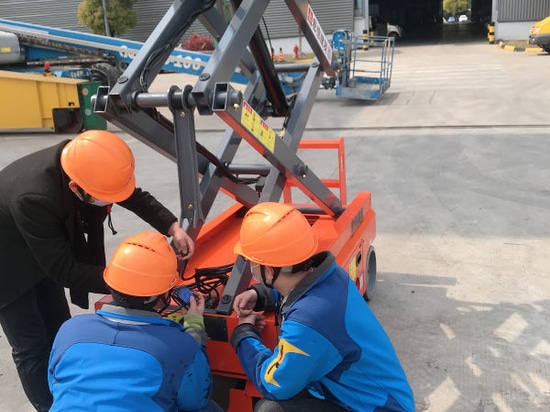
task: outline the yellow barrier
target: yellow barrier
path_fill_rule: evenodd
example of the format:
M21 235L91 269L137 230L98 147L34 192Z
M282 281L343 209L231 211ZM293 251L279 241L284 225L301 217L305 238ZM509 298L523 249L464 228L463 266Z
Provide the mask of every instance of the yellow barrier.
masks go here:
M490 44L494 44L495 40L494 32L495 28L495 24L496 23L492 22L488 24L488 33L487 35L488 41Z
M62 123L77 122L76 116L80 117L78 83L84 81L79 79L60 78L52 76L4 71L0 71L0 129L43 128L49 128L58 131L66 130L67 124L60 125L54 118L54 110L61 114L60 118ZM75 129L79 125L69 125Z
M366 51L369 47L369 31L367 30L363 30L363 36L362 34L363 40L362 50Z
M369 49L369 45L375 44L373 39L374 35L374 31L371 29L370 31L366 30L363 30L363 34L362 36L363 40L363 44L362 49L365 51Z

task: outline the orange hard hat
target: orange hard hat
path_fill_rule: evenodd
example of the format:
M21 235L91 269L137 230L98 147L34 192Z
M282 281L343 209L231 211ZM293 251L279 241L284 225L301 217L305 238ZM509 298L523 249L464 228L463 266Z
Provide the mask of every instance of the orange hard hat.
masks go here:
M132 296L143 297L150 297L160 295L168 291L174 287L178 279L177 260L176 254L163 234L152 231L145 231L124 240L114 252L110 262L104 271L104 279L108 286L121 293Z
M246 214L243 220L240 231L240 239L234 247L234 252L255 263L273 267L283 267L295 265L303 262L316 253L318 241L309 223L303 214L290 205L272 202L262 202L252 207Z
M85 191L96 199L109 202L119 202L127 199L133 192L135 188L135 180L134 171L135 167L133 154L127 144L119 137L113 133L101 130L89 130L80 134L65 146L61 155L61 166L70 179L74 181Z

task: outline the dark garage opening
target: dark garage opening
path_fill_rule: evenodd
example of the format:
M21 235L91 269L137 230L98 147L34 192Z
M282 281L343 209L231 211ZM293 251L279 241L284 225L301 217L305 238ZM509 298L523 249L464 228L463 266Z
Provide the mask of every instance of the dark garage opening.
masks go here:
M491 20L492 0L472 0L460 2L456 14L445 12L442 0L372 0L369 3L369 11L377 23L384 23L399 24L404 30L404 36L398 43L455 43L471 41L484 41L487 37L487 25Z

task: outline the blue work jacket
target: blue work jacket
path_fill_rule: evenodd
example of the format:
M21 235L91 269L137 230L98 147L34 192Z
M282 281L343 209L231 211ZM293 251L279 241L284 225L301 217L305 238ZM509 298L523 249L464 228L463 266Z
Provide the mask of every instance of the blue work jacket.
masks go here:
M412 412L415 408L413 394L402 366L386 333L346 272L335 263L334 255L325 251L325 258L286 297L281 307L282 322L277 346L273 352L262 343L258 330L252 324L241 324L234 330L231 340L245 372L258 389L267 399L284 400L292 398L306 388L314 396L332 401L351 411L374 412L378 411ZM257 310L273 307L279 297L277 292L261 284L253 286L258 294Z
M78 315L65 322L57 334L50 357L48 376L49 384L54 400L50 412L64 411L93 411L127 412L144 411L153 412L198 410L207 406L212 390L212 377L205 349L178 323L159 317L156 313L108 306L106 310L100 310L96 314Z

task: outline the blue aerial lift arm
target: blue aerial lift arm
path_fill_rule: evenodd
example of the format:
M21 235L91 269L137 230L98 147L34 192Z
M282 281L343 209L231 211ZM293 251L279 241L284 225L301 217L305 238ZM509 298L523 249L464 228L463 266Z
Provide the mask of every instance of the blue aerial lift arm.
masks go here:
M129 40L98 35L76 31L8 20L0 18L0 31L14 34L19 40L20 50L16 51L0 46L0 64L2 64L2 53L17 52L21 55L21 63L28 65L42 66L46 59L63 59L70 62L104 61L119 67L124 67L131 63L143 45L143 43ZM209 54L190 51L171 47L172 51L162 66L162 70L196 75L200 75L210 58ZM247 83L248 79L240 73L234 73L232 81L243 84Z

